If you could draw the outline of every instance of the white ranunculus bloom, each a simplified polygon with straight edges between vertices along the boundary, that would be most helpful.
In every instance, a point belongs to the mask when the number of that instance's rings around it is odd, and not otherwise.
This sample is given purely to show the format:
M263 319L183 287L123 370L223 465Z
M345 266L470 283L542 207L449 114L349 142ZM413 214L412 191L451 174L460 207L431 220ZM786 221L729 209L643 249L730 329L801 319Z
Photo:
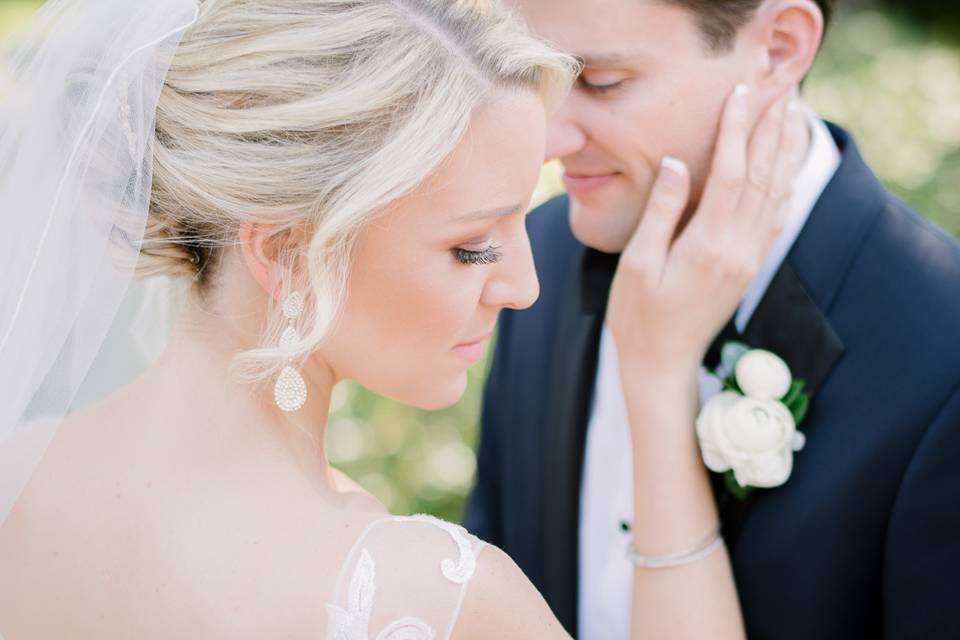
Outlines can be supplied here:
M732 469L739 485L766 488L778 486L786 482L792 472L793 452L802 449L804 442L803 435L798 432L790 411L779 401L745 397L733 392L722 392L709 400L703 408L697 420L697 432L704 463L715 472L724 473Z
M746 396L760 400L780 400L786 395L790 388L792 381L792 377L789 367L780 357L773 353L762 349L749 350L736 364L735 373L737 383Z

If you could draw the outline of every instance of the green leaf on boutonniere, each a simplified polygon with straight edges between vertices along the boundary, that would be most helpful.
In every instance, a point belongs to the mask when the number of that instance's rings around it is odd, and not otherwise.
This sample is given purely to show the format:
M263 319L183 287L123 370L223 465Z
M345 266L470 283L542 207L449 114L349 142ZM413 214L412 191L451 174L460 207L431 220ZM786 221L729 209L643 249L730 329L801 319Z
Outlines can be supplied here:
M730 375L722 380L723 391L732 391L742 396L745 395L739 386L734 375Z
M802 380L794 380L788 392L781 401L786 406L793 416L795 424L799 426L804 419L809 408L810 400L810 396L804 390L806 383Z
M801 394L793 405L788 405L788 408L793 416L795 424L799 426L805 418L809 409L810 397L806 394Z
M804 394L804 390L806 383L804 380L800 380L794 379L787 393L782 399L781 402L788 407L790 407L798 400L800 396Z
M731 470L724 473L725 485L730 493L741 501L746 499L755 489L754 487L742 487L737 481L734 472Z
M728 375L733 376L737 363L750 349L745 343L734 341L724 343L721 352L721 365Z

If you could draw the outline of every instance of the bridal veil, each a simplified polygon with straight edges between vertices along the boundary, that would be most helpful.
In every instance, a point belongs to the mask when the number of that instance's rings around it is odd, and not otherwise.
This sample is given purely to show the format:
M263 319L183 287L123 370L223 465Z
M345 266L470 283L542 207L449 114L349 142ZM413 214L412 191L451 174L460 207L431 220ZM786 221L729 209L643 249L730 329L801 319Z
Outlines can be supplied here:
M99 377L95 370L110 362L110 371L136 370L137 355L108 347L119 343L138 344L126 334L145 313L154 321L138 325L145 331L138 342L149 341L147 328L170 327L155 314L162 306L147 310L137 300L170 303L172 290L145 296L148 289L129 295L151 197L151 152L156 108L166 73L183 33L198 19L198 0L50 0L0 49L0 362L0 527L6 518L67 413L84 401L126 380Z

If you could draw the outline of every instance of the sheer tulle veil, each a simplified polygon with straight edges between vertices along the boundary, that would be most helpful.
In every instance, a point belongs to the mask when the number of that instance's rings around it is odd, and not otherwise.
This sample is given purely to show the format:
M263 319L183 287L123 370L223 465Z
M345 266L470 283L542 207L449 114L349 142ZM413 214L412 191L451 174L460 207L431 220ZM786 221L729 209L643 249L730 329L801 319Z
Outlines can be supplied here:
M160 282L131 288L151 197L151 149L157 104L169 65L184 32L198 19L199 0L50 0L0 48L0 332L0 527L30 478L64 417L85 402L102 395L133 376L171 324L174 289Z

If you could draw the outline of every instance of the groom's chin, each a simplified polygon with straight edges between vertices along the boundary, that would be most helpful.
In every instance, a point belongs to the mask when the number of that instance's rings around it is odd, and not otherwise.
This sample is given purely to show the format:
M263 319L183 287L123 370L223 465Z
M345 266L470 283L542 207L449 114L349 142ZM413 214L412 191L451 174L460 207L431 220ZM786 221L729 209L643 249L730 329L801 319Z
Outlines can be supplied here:
M618 203L584 202L571 195L570 200L570 226L574 236L581 243L596 250L613 254L620 253L626 246L638 222L639 216L639 207L631 207Z

